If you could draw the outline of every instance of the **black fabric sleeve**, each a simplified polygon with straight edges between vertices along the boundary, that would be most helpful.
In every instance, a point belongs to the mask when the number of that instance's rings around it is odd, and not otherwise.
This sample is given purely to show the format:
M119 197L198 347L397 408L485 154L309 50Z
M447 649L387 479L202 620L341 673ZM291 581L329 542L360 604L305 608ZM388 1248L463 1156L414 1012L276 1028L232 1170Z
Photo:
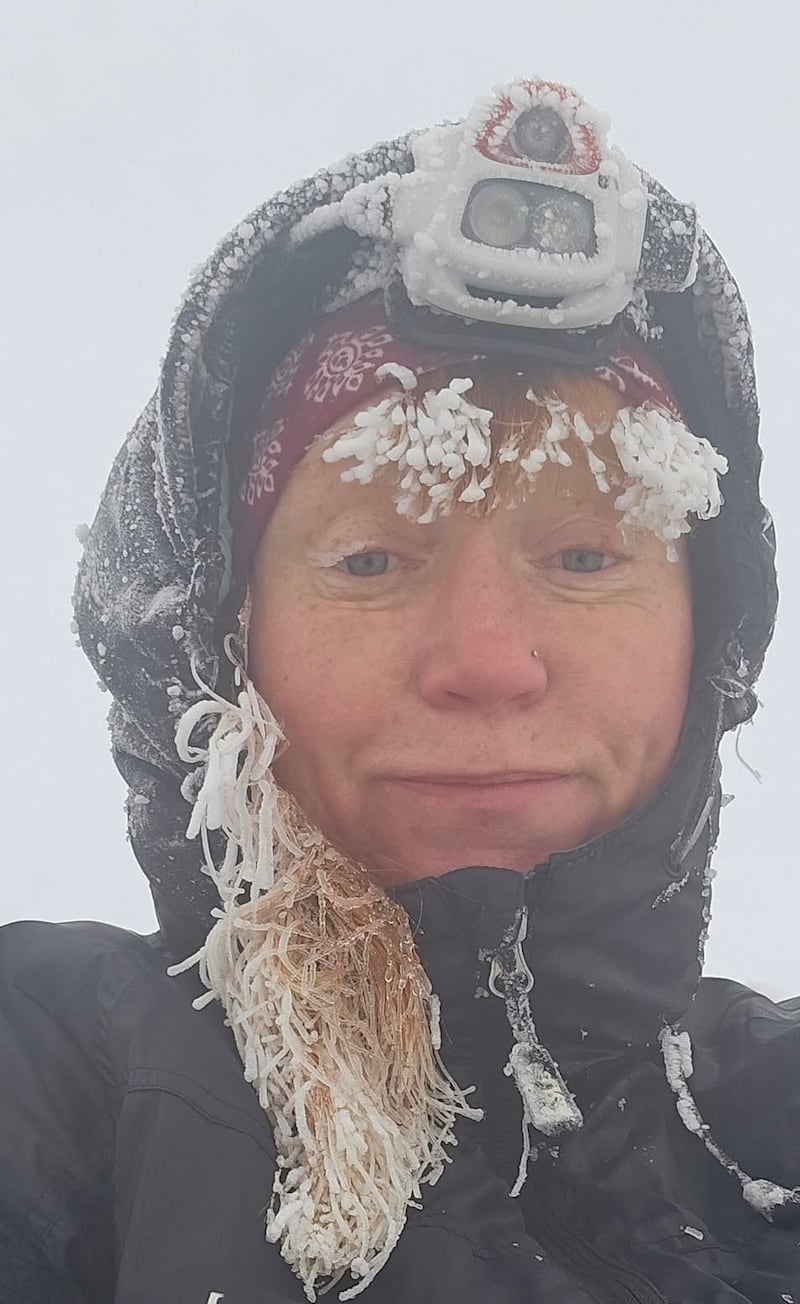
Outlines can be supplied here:
M25 923L0 928L0 1304L107 1304L113 1297L114 1234L111 1189L115 1089L105 1048L105 1010L126 974L116 939L123 931L93 924Z

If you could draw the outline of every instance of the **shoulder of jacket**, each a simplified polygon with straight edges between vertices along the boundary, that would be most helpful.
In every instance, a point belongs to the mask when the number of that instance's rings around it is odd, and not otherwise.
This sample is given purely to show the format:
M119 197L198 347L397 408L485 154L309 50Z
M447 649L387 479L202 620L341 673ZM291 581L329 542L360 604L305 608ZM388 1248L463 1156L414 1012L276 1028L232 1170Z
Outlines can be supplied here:
M77 1281L94 1283L84 1298L110 1298L113 1194L111 1189L117 1084L108 1050L108 1010L142 973L164 963L152 940L104 924L20 922L0 928L0 1190L0 1299L84 1299Z
M795 1024L800 1025L800 996L777 1001L737 981L718 977L704 977L699 984L695 999L686 1016L685 1027L699 1038L731 1032L735 1026L741 1030L755 1020L760 1023L774 1021L775 1025L787 1028Z
M93 922L52 923L35 921L21 921L0 927L0 1007L6 1019L13 1016L16 1008L36 1006L50 1010L59 1022L74 1024L84 1021L89 1011L113 1001L138 977L166 966L167 957L158 944L158 935L145 937L111 925Z
M738 982L719 978L702 979L695 1000L682 1023L692 1042L695 1072L692 1084L699 1089L706 1087L730 1090L732 1082L744 1075L759 1079L788 1077L800 1087L800 1000L794 999L778 1002Z
M800 1132L800 1003L796 999L778 1002L737 982L713 978L704 980L683 1026L691 1038L692 1070L687 1085L714 1140L748 1173L790 1189L800 1185L800 1170L796 1140Z

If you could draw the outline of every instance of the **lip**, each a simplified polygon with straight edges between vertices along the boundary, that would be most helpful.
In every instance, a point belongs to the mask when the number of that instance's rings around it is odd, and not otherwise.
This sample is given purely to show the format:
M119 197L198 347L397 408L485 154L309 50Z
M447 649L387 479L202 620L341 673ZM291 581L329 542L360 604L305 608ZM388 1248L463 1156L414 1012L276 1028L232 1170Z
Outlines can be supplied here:
M483 819L491 815L508 818L529 810L548 795L559 792L570 776L563 774L545 773L516 773L509 774L457 776L452 775L397 778L392 781L398 791L407 793L415 800L440 806L457 808L466 815L470 812Z
M505 771L487 774L442 774L395 776L395 781L422 786L483 787L504 786L514 784L531 784L552 782L567 777L562 773L548 772Z

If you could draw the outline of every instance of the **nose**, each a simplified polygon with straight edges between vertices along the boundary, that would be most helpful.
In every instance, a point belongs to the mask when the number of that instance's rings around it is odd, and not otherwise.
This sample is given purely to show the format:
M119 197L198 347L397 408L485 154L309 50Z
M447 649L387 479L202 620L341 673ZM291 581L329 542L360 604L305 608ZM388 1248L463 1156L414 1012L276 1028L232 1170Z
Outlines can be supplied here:
M532 705L545 694L547 686L546 659L536 647L546 634L541 604L533 588L515 569L489 518L471 523L475 528L462 537L431 600L418 663L418 688L426 702L438 708L458 708L470 704L485 711L511 704L521 707Z

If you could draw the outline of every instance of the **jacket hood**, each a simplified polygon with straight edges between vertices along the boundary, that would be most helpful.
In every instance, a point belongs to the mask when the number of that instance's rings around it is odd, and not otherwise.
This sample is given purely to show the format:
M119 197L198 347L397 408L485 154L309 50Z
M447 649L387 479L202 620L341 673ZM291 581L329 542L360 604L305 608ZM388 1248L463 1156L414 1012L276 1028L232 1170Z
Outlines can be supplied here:
M197 271L175 318L157 388L115 460L85 547L74 594L80 643L113 698L110 726L113 756L129 788L128 823L133 849L150 882L159 919L170 948L177 957L197 948L207 932L217 893L201 869L201 853L185 835L197 775L177 757L175 742L176 721L205 694L197 679L229 698L233 690L222 639L234 630L241 598L232 576L228 502L237 431L247 429L269 373L322 310L369 292L385 280L386 216L364 220L364 194L380 200L382 180L413 171L412 135L376 145L277 194L239 223ZM650 334L694 432L708 438L729 460L722 516L700 528L710 542L702 567L703 602L719 613L702 667L696 666L695 727L710 739L701 769L709 775L721 731L749 718L756 706L753 689L772 631L777 600L772 523L759 498L758 416L749 325L738 288L712 241L700 230L695 284L682 292L646 291ZM658 843L669 848L709 796L702 784L671 800ZM676 202L654 179L644 178L651 201Z

